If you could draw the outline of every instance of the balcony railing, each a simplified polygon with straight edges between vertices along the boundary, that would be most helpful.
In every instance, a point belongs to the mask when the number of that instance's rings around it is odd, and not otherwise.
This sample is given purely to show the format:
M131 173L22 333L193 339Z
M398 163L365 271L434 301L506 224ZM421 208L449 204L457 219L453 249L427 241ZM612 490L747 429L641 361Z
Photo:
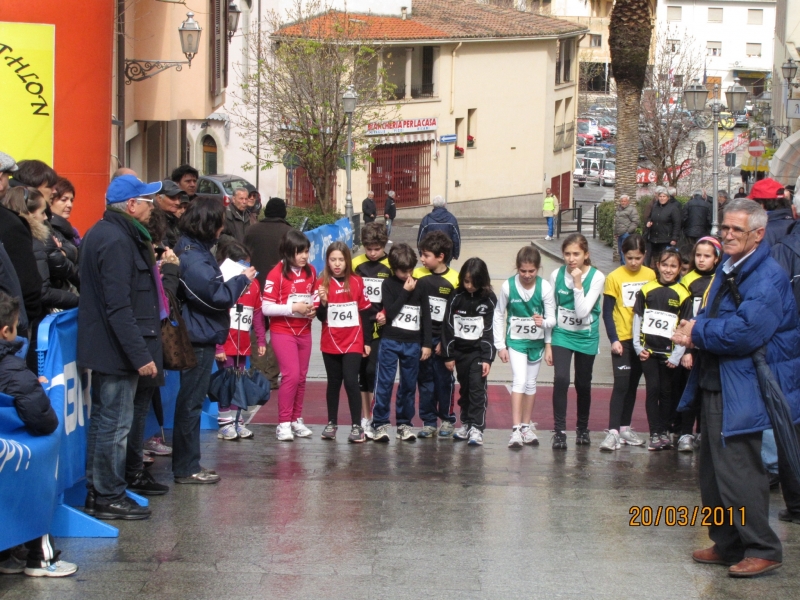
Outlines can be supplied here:
M412 99L436 97L433 83L428 84L423 84L411 87L411 97ZM397 85L393 94L390 99L397 100L401 100L405 98L406 94L406 86L404 85Z
M562 149L567 149L572 147L575 142L575 126L574 121L565 124L564 127L565 129L562 147Z

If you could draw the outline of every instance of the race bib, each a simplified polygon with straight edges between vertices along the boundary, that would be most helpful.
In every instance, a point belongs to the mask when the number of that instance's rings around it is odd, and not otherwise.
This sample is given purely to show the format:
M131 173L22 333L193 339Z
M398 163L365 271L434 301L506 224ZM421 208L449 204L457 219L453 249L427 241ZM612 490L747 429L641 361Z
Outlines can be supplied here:
M289 306L293 306L294 303L304 303L310 306L313 304L311 294L290 294L289 299ZM299 313L293 313L297 317L304 318L307 316Z
M702 297L697 297L693 299L693 316L697 316L698 313L702 306Z
M559 328L569 331L577 332L590 330L591 326L591 316L583 318L578 318L575 311L562 307L558 307L558 319L557 323Z
M630 308L634 307L637 293L647 282L632 282L622 284L622 296L623 306Z
M411 331L420 331L420 307L418 306L404 305L401 310L392 322L392 326Z
M544 331L542 327L537 327L534 321L533 317L510 317L510 336L512 340L538 340L544 338Z
M250 332L253 323L254 307L243 306L241 312L238 313L237 306L235 306L229 310L230 318L230 329L236 329L242 332Z
M656 310L646 309L643 316L642 333L659 337L670 338L675 330L677 325L677 315L670 313Z
M328 326L334 328L345 328L358 327L359 323L358 309L356 301L338 304L329 304L327 313L328 319Z
M430 296L428 299L431 313L431 317L433 321L442 322L444 318L447 300L443 298Z
M377 304L382 303L382 285L383 279L375 278L367 278L363 278L365 295L370 302Z
M469 317L458 315L454 315L454 329L455 337L466 340L477 340L481 338L483 330L483 317Z

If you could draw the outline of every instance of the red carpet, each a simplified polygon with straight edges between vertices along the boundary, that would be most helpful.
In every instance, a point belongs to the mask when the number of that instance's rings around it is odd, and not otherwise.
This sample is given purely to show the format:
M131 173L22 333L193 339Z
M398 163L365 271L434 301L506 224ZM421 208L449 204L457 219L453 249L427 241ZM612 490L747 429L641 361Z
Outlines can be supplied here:
M505 385L489 385L489 404L487 414L487 428L504 429L511 427L511 414L510 395ZM327 424L327 410L325 398L326 382L314 381L307 384L303 412L305 422L311 424ZM595 388L592 393L592 408L589 426L590 431L602 431L608 427L608 409L612 388ZM537 423L539 430L549 430L553 428L552 396L552 387L539 386L532 420ZM278 391L274 391L269 402L259 410L250 423L256 424L274 424L278 422ZM640 389L631 423L635 430L646 433L649 429L646 420L644 390ZM576 428L576 399L574 389L570 388L568 399L567 428L570 432ZM342 389L340 396L339 424L349 423L349 412L346 398ZM418 416L414 421L414 425L421 425ZM460 410L456 404L456 416ZM458 398L458 389L456 389L456 401Z

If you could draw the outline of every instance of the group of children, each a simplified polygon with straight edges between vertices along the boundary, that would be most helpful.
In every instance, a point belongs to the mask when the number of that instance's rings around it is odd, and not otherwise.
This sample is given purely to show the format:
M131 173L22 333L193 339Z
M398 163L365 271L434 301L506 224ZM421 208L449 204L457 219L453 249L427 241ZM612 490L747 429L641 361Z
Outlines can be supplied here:
M467 441L471 445L482 445L488 398L486 381L495 357L512 366L510 448L539 444L532 418L539 370L543 360L554 369L553 405L554 421L553 449L567 449L566 422L567 396L573 362L578 414L575 444L590 445L589 422L593 365L599 350L601 317L611 343L614 378L608 432L599 449L612 452L624 444L637 446L645 444L630 427L637 385L645 374L651 451L672 447L671 433L680 433L679 450L692 450L695 416L674 411L693 356L670 340L680 320L696 315L722 250L715 238L703 238L696 243L689 271L682 279L680 253L669 247L656 260L657 273L643 265L645 249L641 236L631 235L622 246L626 263L606 277L591 264L587 239L580 234L569 235L561 245L565 263L546 279L540 277L541 256L534 246L521 247L516 257L516 274L503 283L495 295L486 263L478 257L466 260L458 273L449 267L453 243L443 232L433 231L419 243L420 257L408 244L396 244L386 255L387 235L384 225L370 222L361 230L365 253L353 259L346 244L337 241L327 246L324 269L319 276L309 262L309 241L300 231L288 231L280 243L281 262L267 275L259 303L259 289L248 289L232 312L232 327L227 346L218 348L218 360L231 364L250 353L249 325L245 344L232 343L241 323L253 323L253 311L261 310L269 320L270 337L281 369L277 438L282 441L313 435L301 418L306 378L312 348L311 325L315 317L323 323L320 346L327 375L328 422L320 435L330 441L337 437L340 388L344 385L351 419L348 442L390 441L390 411L395 379L399 366L399 384L395 396L396 438L403 441L436 437ZM220 407L220 438L251 437L252 433L235 420L229 407ZM460 428L454 410L455 380L459 383ZM414 430L417 390L422 428ZM264 331L257 328L258 352L265 350Z

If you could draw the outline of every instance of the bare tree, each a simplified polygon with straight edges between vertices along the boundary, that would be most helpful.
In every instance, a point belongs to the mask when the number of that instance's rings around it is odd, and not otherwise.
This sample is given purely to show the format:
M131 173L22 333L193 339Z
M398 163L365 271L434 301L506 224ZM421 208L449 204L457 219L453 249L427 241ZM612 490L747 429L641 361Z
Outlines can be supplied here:
M268 169L288 155L293 164L304 168L314 188L319 206L325 212L332 211L335 176L346 153L348 120L342 106L342 95L351 85L359 97L353 117L353 168L369 160L371 146L366 134L368 124L389 120L397 114L397 107L385 100L392 98L395 86L389 83L380 56L380 40L366 40L361 37L366 23L355 15L329 10L329 6L318 0L297 0L284 14L270 12L261 36L252 33L247 44L251 62L258 66L247 75L243 75L241 89L234 91L234 120L242 131L245 141L243 149L254 156L262 156L261 169ZM257 115L261 115L261 125L256 127Z
M684 31L668 28L658 33L655 42L655 59L649 84L644 93L641 105L640 136L643 146L642 153L652 163L658 183L663 181L665 176L670 186L676 186L679 179L690 166L692 147L691 141L697 130L693 116L680 105L683 88L699 75L702 69L702 58L694 39Z
M583 49L579 53L579 89L578 108L579 114L586 113L592 102L592 98L594 90L590 89L592 81L606 72L603 64L592 61L592 54Z

